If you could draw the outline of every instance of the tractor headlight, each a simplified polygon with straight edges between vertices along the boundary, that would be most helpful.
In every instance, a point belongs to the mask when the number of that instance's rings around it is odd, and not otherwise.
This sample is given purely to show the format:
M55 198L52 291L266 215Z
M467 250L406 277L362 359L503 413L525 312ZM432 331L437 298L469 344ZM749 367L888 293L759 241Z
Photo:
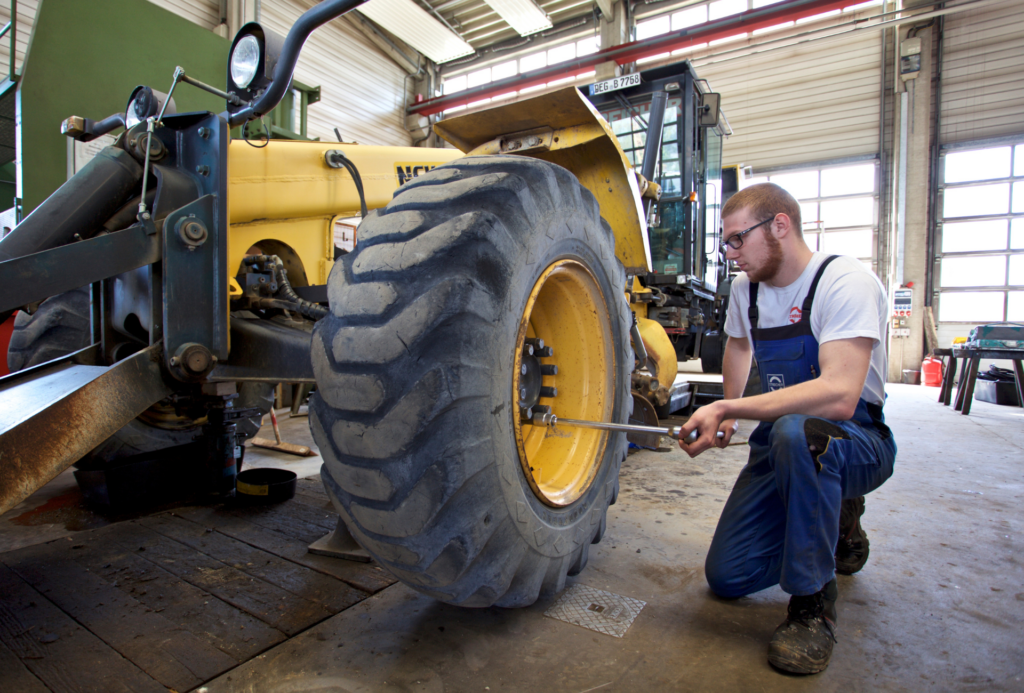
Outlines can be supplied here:
M167 94L154 90L147 86L138 86L133 91L126 108L125 123L126 130L131 128L151 117L157 116L161 111L167 98ZM175 100L172 98L165 112L166 116L176 114Z
M254 35L249 34L240 38L235 45L230 56L229 66L231 79L238 88L246 89L252 81L257 72L260 61L260 43Z
M250 22L241 27L232 42L227 69L227 92L236 96L248 105L273 83L274 74L285 39L254 22ZM228 113L233 113L245 107L229 101L227 107Z

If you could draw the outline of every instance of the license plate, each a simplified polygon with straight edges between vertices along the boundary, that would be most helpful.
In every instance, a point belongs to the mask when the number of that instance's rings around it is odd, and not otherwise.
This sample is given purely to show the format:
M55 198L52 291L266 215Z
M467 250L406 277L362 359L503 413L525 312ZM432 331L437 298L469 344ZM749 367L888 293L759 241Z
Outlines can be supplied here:
M612 91L623 89L629 87L638 86L641 82L640 73L634 73L592 84L590 87L590 95L593 96Z

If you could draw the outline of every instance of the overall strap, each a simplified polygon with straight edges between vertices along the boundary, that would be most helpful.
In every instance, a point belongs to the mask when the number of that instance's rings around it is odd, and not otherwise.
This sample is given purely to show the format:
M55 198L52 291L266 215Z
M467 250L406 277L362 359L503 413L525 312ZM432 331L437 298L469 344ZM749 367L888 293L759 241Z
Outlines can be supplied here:
M801 321L808 319L818 284L828 265L839 256L833 255L825 259L814 277L803 304L801 317ZM757 298L759 287L759 283L750 282L749 287L749 297L748 316L752 330L756 330L759 316L757 305Z
M757 299L759 283L750 282L749 287L749 297L748 316L750 323L751 330L757 329L758 316Z
M802 309L801 320L809 320L810 313L818 284L829 264L839 256L833 255L825 259L817 272L814 278L803 303Z

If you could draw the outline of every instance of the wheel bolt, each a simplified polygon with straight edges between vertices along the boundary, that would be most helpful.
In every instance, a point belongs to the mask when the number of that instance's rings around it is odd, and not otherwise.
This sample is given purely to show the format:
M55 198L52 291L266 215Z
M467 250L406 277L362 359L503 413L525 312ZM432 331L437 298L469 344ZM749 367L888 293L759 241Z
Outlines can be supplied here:
M557 365L541 365L541 371L542 375L553 376L558 374L558 369Z
M540 387L540 397L553 398L557 396L557 389L553 387Z
M524 364L522 364L521 367L521 371L520 371L522 375L526 375L527 373L527 366Z
M524 386L523 388L521 388L519 393L520 399L525 400L527 395L527 390Z

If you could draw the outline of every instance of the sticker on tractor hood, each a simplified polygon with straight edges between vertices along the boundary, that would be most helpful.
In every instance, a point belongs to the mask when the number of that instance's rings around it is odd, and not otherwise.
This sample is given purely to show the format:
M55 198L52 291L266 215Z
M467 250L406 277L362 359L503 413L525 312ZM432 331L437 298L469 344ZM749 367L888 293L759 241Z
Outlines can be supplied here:
M435 168L445 162L421 163L423 162L396 162L395 166L398 185L402 185L406 182Z

